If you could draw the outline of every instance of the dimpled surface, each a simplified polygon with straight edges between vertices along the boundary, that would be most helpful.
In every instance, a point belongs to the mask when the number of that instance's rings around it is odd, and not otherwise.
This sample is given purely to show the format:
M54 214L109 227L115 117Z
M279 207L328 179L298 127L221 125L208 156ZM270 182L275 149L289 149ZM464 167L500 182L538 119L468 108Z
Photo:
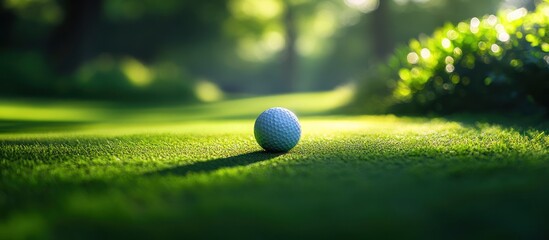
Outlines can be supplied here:
M255 122L254 133L256 139L259 145L267 151L276 152L286 152L293 148L299 141L301 134L301 127L295 114L287 109L279 107L270 108L259 115Z

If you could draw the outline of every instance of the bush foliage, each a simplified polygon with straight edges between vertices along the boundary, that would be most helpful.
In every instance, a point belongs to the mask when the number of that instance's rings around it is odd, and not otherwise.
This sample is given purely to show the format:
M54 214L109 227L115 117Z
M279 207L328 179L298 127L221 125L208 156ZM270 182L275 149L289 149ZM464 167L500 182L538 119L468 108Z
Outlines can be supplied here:
M0 95L13 97L24 96L78 98L123 101L195 101L194 82L187 74L176 65L170 62L156 62L151 65L146 65L131 57L119 58L108 56L101 56L82 65L75 73L62 75L56 72L43 54L36 52L7 51L0 54L0 74L3 78L0 82Z
M540 106L549 108L549 21L549 1L538 5L534 12L529 13L524 8L502 12L497 15L490 15L461 22L456 25L448 24L437 30L430 36L424 36L411 40L408 46L399 47L386 64L376 67L360 86L357 96L357 103L370 112L382 112L421 113L430 112L447 113L459 111L476 111L518 109L526 107Z

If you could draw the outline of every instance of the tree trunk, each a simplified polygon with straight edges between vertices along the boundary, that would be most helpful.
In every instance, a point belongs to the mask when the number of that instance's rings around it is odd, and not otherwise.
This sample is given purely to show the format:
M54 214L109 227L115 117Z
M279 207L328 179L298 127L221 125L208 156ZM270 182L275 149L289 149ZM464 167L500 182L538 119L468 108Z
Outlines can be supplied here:
M391 35L390 29L390 2L386 0L379 0L379 5L377 9L371 13L370 26L370 34L372 34L371 38L373 42L373 47L374 55L379 61L383 60L394 51L394 40Z
M12 39L12 32L15 21L15 14L4 6L6 4L0 4L0 30L1 28L0 35L0 49L9 49L11 45Z
M93 50L94 40L101 15L103 0L63 0L64 19L54 30L51 36L48 48L49 55L52 57L54 66L59 73L67 74L71 73L75 70L86 60L93 56L94 48Z
M296 82L297 70L297 62L296 41L297 35L295 25L294 10L289 1L284 1L285 7L284 21L285 31L285 47L283 55L282 72L282 76L280 89L285 92L290 92L294 90Z

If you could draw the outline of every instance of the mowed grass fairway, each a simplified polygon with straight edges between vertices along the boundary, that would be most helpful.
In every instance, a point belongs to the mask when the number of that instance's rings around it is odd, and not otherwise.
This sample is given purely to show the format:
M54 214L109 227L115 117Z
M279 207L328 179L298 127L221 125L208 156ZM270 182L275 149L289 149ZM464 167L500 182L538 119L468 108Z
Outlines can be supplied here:
M490 117L479 120L474 116L451 118L424 118L385 116L341 116L324 114L342 104L336 93L311 93L246 99L186 107L125 107L83 103L3 101L0 105L0 239L22 238L55 239L146 238L178 237L184 239L196 237L281 239L290 238L390 237L413 238L547 238L549 234L549 141L547 122L502 120ZM300 143L287 154L264 153L253 139L253 125L256 115L271 106L284 106L296 111L302 123L303 133Z

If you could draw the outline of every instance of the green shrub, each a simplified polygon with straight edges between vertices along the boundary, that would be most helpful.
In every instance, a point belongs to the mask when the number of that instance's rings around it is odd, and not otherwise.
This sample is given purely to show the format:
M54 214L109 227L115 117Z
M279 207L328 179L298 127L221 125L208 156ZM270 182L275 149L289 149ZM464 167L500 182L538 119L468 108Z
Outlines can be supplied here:
M540 3L535 12L529 13L523 8L512 11L503 12L496 16L492 15L461 22L457 25L447 24L434 32L432 36L421 36L410 41L409 46L398 48L387 64L375 68L360 86L356 101L368 111L378 112L389 111L410 113L472 111L519 109L526 106L542 106L549 109L549 2ZM376 101L375 107L370 106L372 101Z
M194 81L188 76L177 66L170 62L158 62L152 65L146 65L131 57L119 58L114 58L108 55L103 55L81 66L75 75L77 92L81 93L81 97L96 99L146 102L169 101L192 101L196 99L194 91Z
M194 81L174 64L169 62L159 62L150 66L145 65L130 57L122 58L114 58L107 56L102 56L85 63L73 74L65 75L57 74L49 63L44 55L36 51L5 51L0 54L0 97L42 97L65 98L78 98L123 101L173 101L178 102L196 100L194 89Z
M26 96L30 95L35 96L50 96L55 94L64 90L65 78L54 77L54 75L44 56L38 52L26 51L28 52L10 51L5 51L0 54L0 96Z

